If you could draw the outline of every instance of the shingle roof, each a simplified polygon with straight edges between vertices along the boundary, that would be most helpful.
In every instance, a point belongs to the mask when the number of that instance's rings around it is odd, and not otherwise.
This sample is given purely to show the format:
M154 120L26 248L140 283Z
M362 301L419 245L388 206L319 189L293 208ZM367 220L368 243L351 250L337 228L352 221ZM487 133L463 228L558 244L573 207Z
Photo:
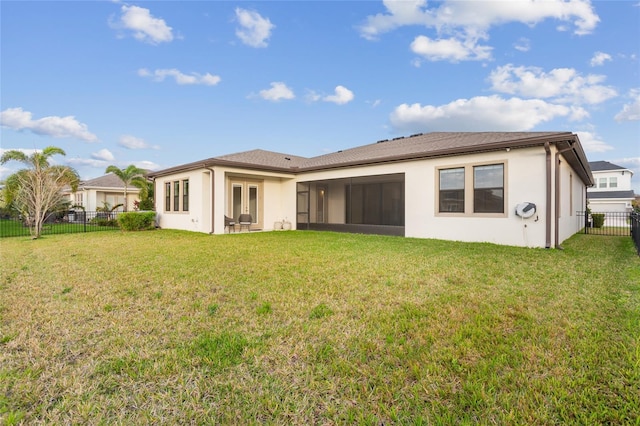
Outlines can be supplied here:
M633 190L624 190L620 191L587 191L587 199L631 199L635 198L635 194Z
M216 157L150 173L150 178L194 169L219 165L226 165L289 173L296 173L300 172L405 160L497 150L501 149L543 145L547 142L561 144L563 148L578 140L577 136L569 132L434 132L386 140L315 157L308 158L258 149ZM578 143L573 151L564 153L575 168L581 170L582 180L592 185L592 178L584 152Z
M596 172L597 171L601 171L622 170L626 170L626 168L613 164L607 161L596 161L592 162L589 162L589 165L592 171Z
M111 173L109 174L92 179L81 182L79 186L80 189L85 188L105 188L124 189L124 185L121 179ZM135 192L136 188L135 187L130 189Z

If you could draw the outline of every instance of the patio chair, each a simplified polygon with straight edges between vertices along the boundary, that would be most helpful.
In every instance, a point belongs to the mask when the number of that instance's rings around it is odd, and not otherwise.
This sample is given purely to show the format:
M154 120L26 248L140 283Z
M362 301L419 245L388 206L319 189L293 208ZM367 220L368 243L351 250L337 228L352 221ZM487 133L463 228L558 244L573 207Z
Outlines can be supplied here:
M229 234L233 229L233 232L235 232L235 224L236 224L235 220L225 215L225 228L229 228L228 229Z
M238 219L238 222L240 226L240 230L241 232L243 227L246 227L247 231L250 231L251 229L252 218L250 214L241 214Z

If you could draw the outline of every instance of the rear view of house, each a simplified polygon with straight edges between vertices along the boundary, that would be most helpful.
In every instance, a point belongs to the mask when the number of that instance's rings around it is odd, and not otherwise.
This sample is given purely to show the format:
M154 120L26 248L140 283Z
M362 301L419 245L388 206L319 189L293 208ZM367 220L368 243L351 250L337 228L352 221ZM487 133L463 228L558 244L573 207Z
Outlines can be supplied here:
M593 185L593 176L577 135L567 132L437 132L387 140L316 157L307 158L258 149L211 158L150 173L155 182L156 208L160 227L218 234L228 232L224 216L237 220L242 213L251 217L250 230L274 230L283 221L293 222L293 229L369 233L534 247L555 247L580 229L575 214L586 207L586 187Z

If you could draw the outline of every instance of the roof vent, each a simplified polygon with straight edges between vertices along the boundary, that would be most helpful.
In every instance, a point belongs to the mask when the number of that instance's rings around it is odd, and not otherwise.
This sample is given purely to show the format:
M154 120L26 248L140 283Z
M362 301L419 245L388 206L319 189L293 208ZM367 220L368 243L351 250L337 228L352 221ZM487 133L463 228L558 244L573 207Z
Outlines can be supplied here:
M383 143L388 141L388 139L383 139L385 140L380 140L375 143Z
M284 159L289 161L292 159L289 157L284 157Z
M400 136L400 137L393 138L393 141L398 140L404 139L404 136Z
M410 137L415 137L423 135L423 133L418 133L410 135Z

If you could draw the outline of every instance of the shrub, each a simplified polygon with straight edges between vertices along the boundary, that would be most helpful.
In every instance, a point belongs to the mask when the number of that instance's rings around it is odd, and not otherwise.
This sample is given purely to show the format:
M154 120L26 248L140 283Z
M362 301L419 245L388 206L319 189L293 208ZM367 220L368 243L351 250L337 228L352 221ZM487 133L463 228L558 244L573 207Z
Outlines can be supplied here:
M94 225L108 227L116 227L117 223L116 219L111 219L104 217L95 217L89 221L89 223Z
M120 228L125 231L135 231L146 230L154 228L156 212L151 211L147 211L145 212L126 212L119 215L117 219Z
M601 228L604 224L605 214L603 213L593 213L592 216L593 222L593 226L596 228Z

